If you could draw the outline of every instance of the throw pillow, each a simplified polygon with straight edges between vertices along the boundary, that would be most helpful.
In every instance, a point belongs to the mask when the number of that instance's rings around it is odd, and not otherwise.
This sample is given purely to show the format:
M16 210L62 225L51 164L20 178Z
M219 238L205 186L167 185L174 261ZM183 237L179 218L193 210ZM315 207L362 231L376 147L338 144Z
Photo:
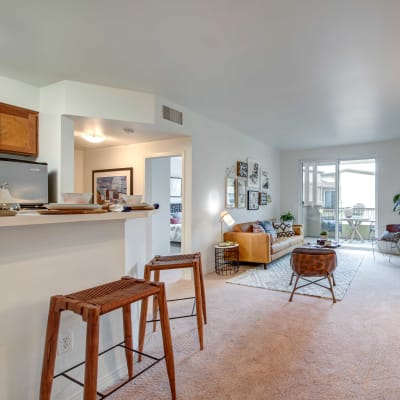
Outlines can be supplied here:
M277 233L278 238L281 237L287 237L294 236L295 234L295 232L293 230L292 225L291 223L283 222L278 222L274 224L274 227Z
M265 232L270 234L273 242L276 241L277 237L277 233L273 226L272 222L267 220L268 221L260 221L259 224L264 228Z
M265 231L263 227L258 223L253 223L252 226L253 233L265 233Z

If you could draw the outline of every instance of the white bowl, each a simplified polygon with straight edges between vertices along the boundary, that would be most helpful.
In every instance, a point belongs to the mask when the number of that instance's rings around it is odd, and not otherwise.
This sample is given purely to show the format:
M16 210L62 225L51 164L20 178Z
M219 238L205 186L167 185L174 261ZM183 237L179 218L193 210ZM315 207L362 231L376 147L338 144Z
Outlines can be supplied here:
M138 205L142 202L143 196L144 195L128 195L125 194L121 195L121 197L124 202L129 205Z
M89 204L91 200L92 196L92 193L63 193L63 202L66 204Z

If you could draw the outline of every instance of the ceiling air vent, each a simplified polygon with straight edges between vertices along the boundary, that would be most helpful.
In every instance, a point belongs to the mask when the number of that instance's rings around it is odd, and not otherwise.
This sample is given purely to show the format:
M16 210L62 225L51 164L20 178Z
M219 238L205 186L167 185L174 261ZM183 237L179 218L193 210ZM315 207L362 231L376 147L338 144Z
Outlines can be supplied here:
M163 105L162 111L163 117L163 119L165 119L178 124L183 125L183 113L179 111L173 109L167 106Z

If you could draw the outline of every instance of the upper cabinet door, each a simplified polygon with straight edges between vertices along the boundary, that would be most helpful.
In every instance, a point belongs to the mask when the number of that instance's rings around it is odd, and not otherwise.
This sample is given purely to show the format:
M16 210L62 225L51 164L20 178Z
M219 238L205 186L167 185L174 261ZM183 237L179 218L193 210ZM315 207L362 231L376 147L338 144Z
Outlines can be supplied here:
M38 156L38 112L18 107L0 103L0 152L8 153L31 156Z

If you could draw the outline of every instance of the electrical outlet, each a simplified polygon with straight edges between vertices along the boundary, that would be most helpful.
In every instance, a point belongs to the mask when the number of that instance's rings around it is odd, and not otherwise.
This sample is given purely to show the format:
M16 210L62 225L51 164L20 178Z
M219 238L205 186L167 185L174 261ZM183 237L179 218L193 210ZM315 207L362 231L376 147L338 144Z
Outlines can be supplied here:
M72 331L66 331L61 333L58 339L57 352L58 354L62 354L71 351L73 347L73 336Z

